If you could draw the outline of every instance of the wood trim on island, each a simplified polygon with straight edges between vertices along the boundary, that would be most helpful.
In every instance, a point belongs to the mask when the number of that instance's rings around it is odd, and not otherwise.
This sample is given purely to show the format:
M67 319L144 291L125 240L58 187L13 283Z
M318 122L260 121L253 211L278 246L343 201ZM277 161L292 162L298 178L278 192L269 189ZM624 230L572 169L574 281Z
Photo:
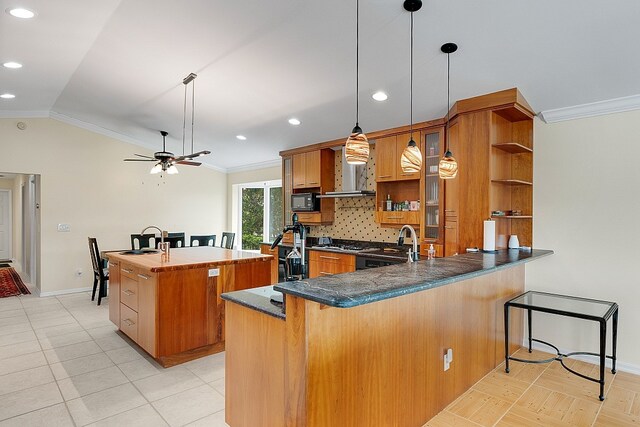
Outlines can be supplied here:
M233 427L262 425L271 426L380 425L421 426L500 363L504 353L503 303L524 291L525 267L521 264L435 288L348 308L336 308L288 294L286 298L286 320L281 320L232 302L227 303L228 325L226 372L226 422ZM510 349L515 352L522 342L523 318L515 315L511 320L513 333ZM450 347L453 351L453 361L448 371L443 371L443 356Z

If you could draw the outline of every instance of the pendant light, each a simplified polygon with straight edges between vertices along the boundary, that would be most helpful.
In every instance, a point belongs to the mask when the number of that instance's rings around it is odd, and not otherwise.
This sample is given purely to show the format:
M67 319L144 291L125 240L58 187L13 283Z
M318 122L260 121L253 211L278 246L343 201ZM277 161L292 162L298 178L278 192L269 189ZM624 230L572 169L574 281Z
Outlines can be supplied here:
M446 130L445 140L446 146L446 150L444 156L439 163L439 177L442 179L451 179L457 177L458 165L456 160L449 149L449 127L450 95L450 54L456 52L458 47L455 43L447 43L441 46L441 51L447 54L447 107Z
M404 4L404 8L411 13L410 59L410 140L407 146L404 150L401 157L401 168L404 173L415 173L420 172L422 165L422 155L416 143L413 139L413 62L413 28L414 24L413 19L413 13L421 8L423 2L419 0L405 0Z
M359 0L356 0L357 9L356 18L356 124L346 142L345 147L345 156L348 164L363 164L367 163L369 156L369 145L368 140L359 125L359 41Z

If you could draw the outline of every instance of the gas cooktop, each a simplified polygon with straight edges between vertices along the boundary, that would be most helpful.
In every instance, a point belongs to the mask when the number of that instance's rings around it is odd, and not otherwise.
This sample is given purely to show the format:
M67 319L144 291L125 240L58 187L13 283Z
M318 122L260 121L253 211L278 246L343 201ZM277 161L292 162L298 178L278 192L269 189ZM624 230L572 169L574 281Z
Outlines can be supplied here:
M309 248L312 249L324 249L336 251L355 252L362 252L377 251L380 249L375 247L369 248L365 248L359 245L317 245Z

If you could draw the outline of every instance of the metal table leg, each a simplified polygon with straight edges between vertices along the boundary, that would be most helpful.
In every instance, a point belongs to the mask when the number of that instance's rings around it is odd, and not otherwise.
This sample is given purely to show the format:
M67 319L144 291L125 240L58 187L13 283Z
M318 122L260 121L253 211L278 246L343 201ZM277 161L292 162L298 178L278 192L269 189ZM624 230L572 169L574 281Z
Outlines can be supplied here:
M509 307L506 303L504 306L504 311L505 333L505 372L509 374L509 317Z
M531 309L528 309L528 342L529 346L528 349L529 353L532 353L532 313Z
M616 372L617 338L618 315L618 309L613 313L612 327L613 331L612 332L613 335L612 340L612 373L615 374Z
M600 382L599 380L600 388L600 395L599 397L600 401L604 401L605 397L604 396L605 372L606 348L606 320L601 320L600 323Z

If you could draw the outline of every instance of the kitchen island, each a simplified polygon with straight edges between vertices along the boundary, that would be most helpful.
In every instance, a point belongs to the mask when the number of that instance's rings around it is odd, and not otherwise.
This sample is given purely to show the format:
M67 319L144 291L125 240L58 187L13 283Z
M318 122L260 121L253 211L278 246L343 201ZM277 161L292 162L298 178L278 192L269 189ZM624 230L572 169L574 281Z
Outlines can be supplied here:
M553 253L545 250L522 251L503 250L495 254L478 253L390 266L276 285L274 289L285 294L285 305L280 312L270 307L268 298L259 301L257 293L233 292L221 296L228 301L226 308L226 422L232 426L271 425L275 426L378 425L421 426L504 360L503 303L524 291L525 263ZM515 352L522 343L523 318L515 317L510 321L511 335L510 351ZM448 370L444 370L444 356L449 348L453 353L453 360Z
M125 334L165 367L171 366L224 350L225 342L224 326L225 312L224 302L220 297L222 293L270 284L272 256L213 247L171 248L169 261L162 261L160 253L152 254L132 255L110 252L105 254L109 261L109 318Z

